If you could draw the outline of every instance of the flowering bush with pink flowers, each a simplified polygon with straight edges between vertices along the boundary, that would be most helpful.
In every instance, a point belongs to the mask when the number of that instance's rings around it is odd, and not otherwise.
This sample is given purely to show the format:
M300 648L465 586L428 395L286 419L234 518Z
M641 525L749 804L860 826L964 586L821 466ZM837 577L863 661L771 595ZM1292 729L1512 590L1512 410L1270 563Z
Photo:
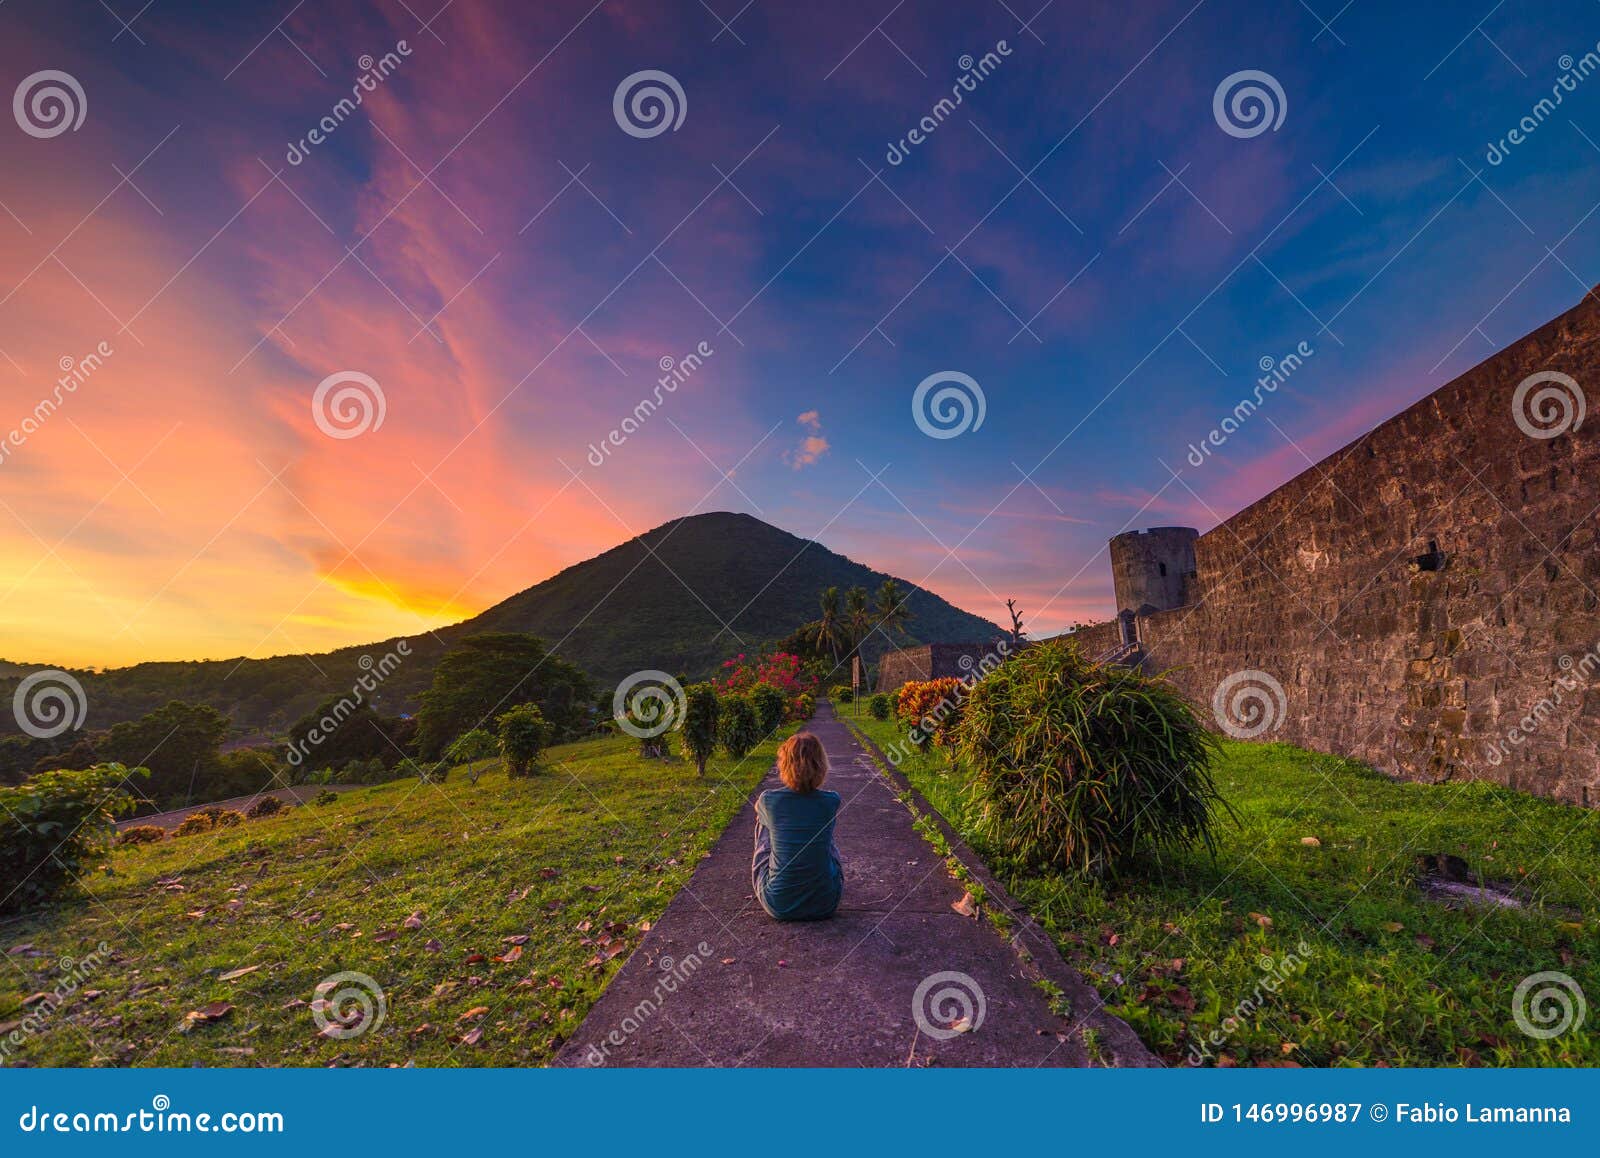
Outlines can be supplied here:
M791 719L801 696L815 693L818 681L815 677L806 673L798 656L785 652L776 652L751 658L743 653L723 663L720 677L715 681L720 695L746 695L759 685L767 685L779 691L789 706Z

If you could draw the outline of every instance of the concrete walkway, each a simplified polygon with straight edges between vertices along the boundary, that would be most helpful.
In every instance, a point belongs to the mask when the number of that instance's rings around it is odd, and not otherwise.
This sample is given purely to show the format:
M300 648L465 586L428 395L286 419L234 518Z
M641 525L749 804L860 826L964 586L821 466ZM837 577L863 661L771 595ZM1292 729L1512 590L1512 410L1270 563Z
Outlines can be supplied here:
M959 914L953 907L965 893L933 848L912 827L913 818L871 756L825 702L809 726L825 745L832 766L827 786L844 798L836 833L847 876L843 905L831 921L791 924L772 922L752 899L750 872L754 810L748 802L616 977L556 1059L556 1065L687 1066L1080 1066L1092 1064L1157 1064L1123 1022L1099 1012L1094 993L1031 925L1018 935L1030 952L1004 940L988 922ZM1054 1014L1034 981L1041 973L1066 991L1076 1012L1070 1021ZM926 983L921 1011L913 1010L920 985L937 974L963 974ZM964 1014L972 1031L949 1033ZM1090 1026L1093 1057L1080 1031ZM777 785L775 769L760 787Z

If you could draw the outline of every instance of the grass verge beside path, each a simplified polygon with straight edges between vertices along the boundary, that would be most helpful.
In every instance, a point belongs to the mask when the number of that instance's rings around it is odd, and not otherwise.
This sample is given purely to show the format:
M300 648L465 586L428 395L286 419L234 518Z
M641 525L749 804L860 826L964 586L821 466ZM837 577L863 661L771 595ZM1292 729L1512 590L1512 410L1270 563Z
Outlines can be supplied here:
M1290 747L1225 741L1215 773L1219 790L1238 815L1220 826L1216 860L1201 851L1165 857L1116 882L1086 882L1060 875L1022 875L992 858L972 834L966 776L937 749L905 759L899 768L989 864L1018 902L1026 906L1116 1013L1168 1062L1228 1065L1600 1065L1600 814L1481 783L1425 785L1394 782L1363 766ZM1545 1040L1522 1032L1513 1015L1513 995L1524 977L1557 970L1581 988L1589 1006L1587 1023ZM1417 859L1422 854L1456 855L1484 879L1508 884L1527 908L1445 907L1419 890ZM861 714L848 720L884 749L905 738L902 726Z
M543 1063L573 1029L769 768L787 728L739 763L718 755L700 780L691 762L643 760L631 738L600 739L553 748L534 778L512 781L496 769L472 785L458 769L442 787L403 781L345 793L337 801L155 845L119 848L85 880L86 895L0 924L0 1063L40 1065L521 1065ZM342 1040L321 1036L312 1008L319 982L344 971L366 974L383 992L384 1023ZM213 1020L187 1018L216 1002L232 1006ZM104 962L91 956L102 941L109 951Z

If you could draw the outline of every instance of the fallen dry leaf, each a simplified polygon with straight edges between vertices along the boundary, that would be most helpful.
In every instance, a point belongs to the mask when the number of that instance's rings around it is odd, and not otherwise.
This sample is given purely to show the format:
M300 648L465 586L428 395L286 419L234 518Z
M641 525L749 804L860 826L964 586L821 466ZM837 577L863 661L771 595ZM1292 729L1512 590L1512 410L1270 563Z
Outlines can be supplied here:
M1249 915L1251 919L1255 920L1262 929L1271 929L1273 926L1273 921L1271 917L1257 912L1250 912Z
M250 974L260 969L261 967L259 964L231 970L219 976L218 980L226 982L231 981Z
M515 946L520 946L525 944L529 939L528 935L520 934L502 938L502 943Z
M185 1021L191 1024L204 1024L217 1021L229 1015L235 1007L229 1002L216 1001L185 1014Z
M962 916L971 918L977 916L978 910L973 895L969 892L965 892L957 902L952 903L951 908Z
M475 1006L458 1016L458 1022L467 1020L481 1016L489 1012L489 1006Z
M1320 847L1321 843L1320 839L1315 836L1306 836L1301 838L1300 842L1303 846L1314 847Z
M414 912L402 922L404 928L413 930L421 928L423 924L423 920L420 912Z
M476 1045L480 1041L484 1031L482 1026L476 1026L459 1040L462 1045L472 1046Z
M436 939L431 939L425 943L423 947L426 951L433 952L437 952L442 951L444 945Z

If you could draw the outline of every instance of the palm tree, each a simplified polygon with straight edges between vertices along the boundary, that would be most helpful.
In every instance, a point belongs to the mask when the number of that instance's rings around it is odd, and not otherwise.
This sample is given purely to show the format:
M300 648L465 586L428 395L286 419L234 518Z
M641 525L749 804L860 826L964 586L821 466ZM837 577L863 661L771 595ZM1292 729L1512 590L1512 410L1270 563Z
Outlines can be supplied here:
M880 626L889 634L907 634L907 622L914 617L906 605L908 597L894 578L888 578L883 581L876 594L876 607L874 613Z
M846 634L849 641L849 651L853 653L863 644L873 626L867 591L864 587L854 586L847 591L845 601L845 622Z
M825 649L830 651L837 665L843 625L841 616L839 589L835 586L829 586L822 591L820 597L821 618L814 624L816 647L819 652Z

